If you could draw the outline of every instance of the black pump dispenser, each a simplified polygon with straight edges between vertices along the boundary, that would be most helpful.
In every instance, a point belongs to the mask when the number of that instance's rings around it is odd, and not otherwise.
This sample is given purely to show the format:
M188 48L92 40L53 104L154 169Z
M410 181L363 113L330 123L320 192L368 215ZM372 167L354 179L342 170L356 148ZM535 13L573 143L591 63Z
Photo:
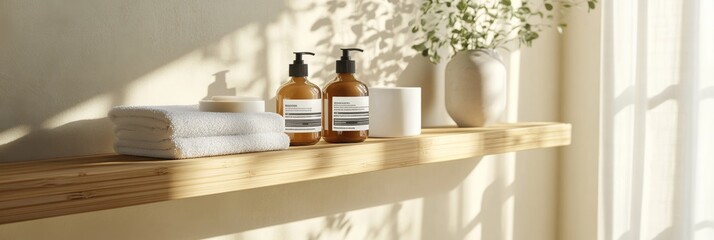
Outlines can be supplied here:
M302 59L302 55L306 54L314 56L315 54L311 52L294 52L295 56L295 59L293 63L289 65L289 76L292 77L303 77L308 76L308 65L303 63L305 62Z
M350 51L356 51L363 52L363 50L358 48L341 48L342 52L342 55L340 59L336 61L336 72L339 73L355 73L355 61L350 59L349 52Z

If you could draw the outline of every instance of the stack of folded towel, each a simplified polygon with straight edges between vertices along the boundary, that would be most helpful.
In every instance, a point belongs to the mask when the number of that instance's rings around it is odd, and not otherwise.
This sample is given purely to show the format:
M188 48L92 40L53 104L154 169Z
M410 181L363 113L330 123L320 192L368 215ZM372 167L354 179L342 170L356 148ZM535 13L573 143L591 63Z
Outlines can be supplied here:
M264 151L281 150L289 148L289 138L284 132L284 121L282 117L274 113L241 113L201 112L196 105L182 106L122 106L114 107L108 114L115 127L116 142L114 146L116 153L123 154L174 159Z

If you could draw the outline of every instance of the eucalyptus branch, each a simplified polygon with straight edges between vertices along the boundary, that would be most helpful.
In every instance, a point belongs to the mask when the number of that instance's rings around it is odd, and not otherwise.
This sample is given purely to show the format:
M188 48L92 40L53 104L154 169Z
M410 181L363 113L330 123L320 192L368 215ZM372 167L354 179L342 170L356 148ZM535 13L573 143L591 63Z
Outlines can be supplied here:
M532 42L539 37L539 33L549 28L556 26L559 32L568 25L564 23L556 23L554 15L563 9L587 7L588 11L595 9L598 0L540 0L536 3L526 0L521 0L521 5L517 6L509 0L495 0L484 3L484 0L425 0L419 10L419 15L411 31L417 34L417 42L412 47L433 62L438 62L443 58L449 59L458 52L462 51L484 49L508 49L506 45L518 40L520 46L524 45L531 46ZM449 49L443 49L444 45L448 45Z

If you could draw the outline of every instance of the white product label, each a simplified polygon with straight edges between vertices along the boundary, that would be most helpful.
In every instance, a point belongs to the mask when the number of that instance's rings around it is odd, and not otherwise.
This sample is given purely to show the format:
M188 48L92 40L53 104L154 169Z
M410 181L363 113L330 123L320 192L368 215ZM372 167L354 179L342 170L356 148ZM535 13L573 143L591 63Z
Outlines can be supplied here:
M369 96L362 96L360 97L332 97L332 131L354 131L369 130Z
M283 110L285 121L285 132L290 133L297 133L318 132L322 131L322 105L320 99L307 99L303 100L285 99L283 102Z

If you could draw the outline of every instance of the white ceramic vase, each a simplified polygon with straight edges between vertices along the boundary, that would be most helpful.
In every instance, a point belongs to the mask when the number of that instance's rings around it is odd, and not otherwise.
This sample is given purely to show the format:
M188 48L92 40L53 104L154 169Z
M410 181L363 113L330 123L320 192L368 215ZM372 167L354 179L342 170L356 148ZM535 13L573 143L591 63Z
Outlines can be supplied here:
M505 66L496 52L491 50L475 50L458 52L447 65L445 73L445 103L447 111L459 127L476 127L487 126L488 124L501 121L505 114L507 98L507 72Z

